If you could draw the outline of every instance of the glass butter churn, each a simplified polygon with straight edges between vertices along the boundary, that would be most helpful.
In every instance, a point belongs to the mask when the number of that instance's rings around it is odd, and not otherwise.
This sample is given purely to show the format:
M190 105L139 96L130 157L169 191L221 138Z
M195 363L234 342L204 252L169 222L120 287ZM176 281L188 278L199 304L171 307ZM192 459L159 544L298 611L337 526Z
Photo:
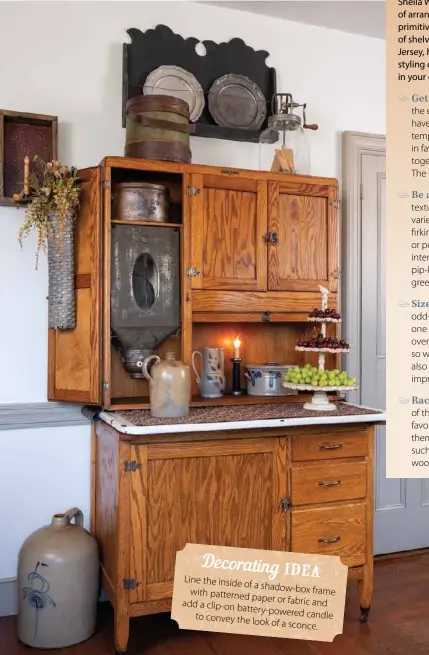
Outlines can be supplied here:
M306 130L318 130L318 125L306 123L306 104L301 104L294 102L292 95L288 93L280 93L273 96L272 103L273 115L268 118L268 126L261 134L259 141L259 166L261 170L276 172L292 173L306 175L310 175L310 150ZM302 108L303 118L293 111L298 108Z

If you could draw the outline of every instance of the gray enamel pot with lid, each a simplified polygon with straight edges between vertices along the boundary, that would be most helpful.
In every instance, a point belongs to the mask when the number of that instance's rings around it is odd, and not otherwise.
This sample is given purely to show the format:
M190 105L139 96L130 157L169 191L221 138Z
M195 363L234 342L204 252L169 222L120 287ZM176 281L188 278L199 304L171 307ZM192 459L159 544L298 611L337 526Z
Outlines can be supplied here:
M284 388L282 384L285 374L289 369L294 367L294 364L286 365L280 365L274 362L268 362L264 364L249 365L244 366L246 370L244 374L247 379L247 391L248 395L259 396L279 396L296 395L295 391Z

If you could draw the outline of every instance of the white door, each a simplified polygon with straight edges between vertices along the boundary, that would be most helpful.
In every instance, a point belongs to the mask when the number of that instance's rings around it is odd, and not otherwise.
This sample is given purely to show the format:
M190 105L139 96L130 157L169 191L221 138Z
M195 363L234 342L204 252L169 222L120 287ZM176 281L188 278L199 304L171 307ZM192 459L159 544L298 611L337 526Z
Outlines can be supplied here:
M362 227L361 267L362 275L361 298L361 405L385 409L386 368L385 363L386 325L385 290L386 163L385 155L365 154L362 158ZM374 554L383 554L429 547L429 480L386 479L385 427L378 427L376 439L375 519Z

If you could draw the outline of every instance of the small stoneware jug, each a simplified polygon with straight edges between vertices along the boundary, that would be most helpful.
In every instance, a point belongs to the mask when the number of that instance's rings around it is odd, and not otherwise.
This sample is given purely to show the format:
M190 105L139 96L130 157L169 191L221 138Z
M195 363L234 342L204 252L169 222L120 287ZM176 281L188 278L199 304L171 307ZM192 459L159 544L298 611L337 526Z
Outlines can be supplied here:
M18 561L18 586L19 602L17 631L19 640L28 646L39 649L56 649L65 648L87 640L95 631L99 589L99 559L97 541L83 528L83 513L74 507L63 514L54 515L50 525L41 528L29 536L20 549Z
M208 347L201 350L192 352L192 366L199 388L201 396L205 398L217 398L222 397L225 386L224 363L224 350L221 348ZM195 358L197 355L202 359L201 373L200 375L196 369Z
M143 360L142 369L143 374L149 381L149 387L151 410L152 417L159 418L185 418L188 416L191 396L191 376L189 367L183 363L176 360L174 352L167 352L164 361L155 355L151 355ZM153 363L149 371L149 365L152 361Z

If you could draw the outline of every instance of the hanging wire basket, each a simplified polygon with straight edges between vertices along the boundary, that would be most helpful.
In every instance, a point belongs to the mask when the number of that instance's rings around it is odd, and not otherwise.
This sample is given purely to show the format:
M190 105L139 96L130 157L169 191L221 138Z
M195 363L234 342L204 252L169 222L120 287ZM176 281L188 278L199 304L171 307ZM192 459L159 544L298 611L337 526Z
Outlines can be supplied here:
M66 330L73 330L76 326L76 310L74 276L74 213L69 213L66 218L65 224L60 226L57 212L50 213L51 231L48 237L48 255L49 299L48 321L49 329Z

